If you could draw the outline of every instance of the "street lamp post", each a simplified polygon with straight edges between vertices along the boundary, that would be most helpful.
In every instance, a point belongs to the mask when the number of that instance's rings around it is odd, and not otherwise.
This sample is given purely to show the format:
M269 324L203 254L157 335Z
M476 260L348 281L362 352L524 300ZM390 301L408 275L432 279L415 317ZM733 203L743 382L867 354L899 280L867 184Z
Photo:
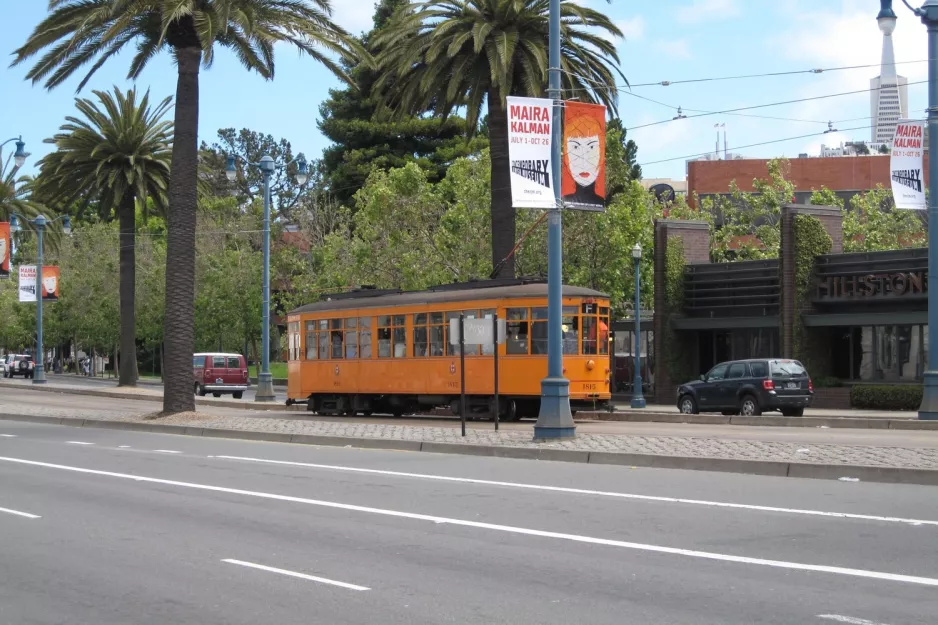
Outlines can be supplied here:
M266 402L275 400L272 375L269 366L270 340L269 334L270 324L270 180L277 167L286 167L296 161L298 168L296 178L297 184L304 185L308 178L307 162L302 152L296 158L282 166L278 166L272 157L266 155L257 163L251 163L261 170L264 182L263 261L262 294L262 348L261 361L262 365L255 394L255 401ZM229 155L227 159L226 176L230 182L237 178L234 155Z
M552 172L555 206L549 210L548 219L548 368L547 377L542 380L539 416L534 428L534 440L548 439L553 440L575 437L575 427L570 406L569 383L563 373L562 334L562 230L561 211L562 207L561 190L561 119L562 115L560 49L560 0L550 0L549 11L549 96L553 101L552 138Z
M641 315L640 296L640 263L642 255L642 249L640 244L636 243L632 249L632 254L635 264L634 314L635 318L634 331L634 367L633 390L631 408L636 409L642 409L646 407L646 402L643 396L642 387L641 362L641 338L640 319Z
M14 164L17 169L22 167L24 165L27 155L25 151L25 144L22 140L22 136L12 138L0 143L0 163L2 163L2 147L12 142L15 142L16 148L14 155Z
M928 34L928 85L929 99L927 113L928 131L929 137L938 137L938 0L926 0L921 8L915 9L904 0L904 4L926 25ZM938 420L938 288L928 288L928 325L929 329L927 349L928 357L927 369L924 374L923 397L919 410L919 420ZM931 154L929 160L929 188L927 214L928 218L928 277L938 276L938 158ZM881 10L877 16L877 20L888 20L894 23L897 17L892 8L892 0L881 0Z
M42 274L44 261L43 236L45 228L61 219L63 223L63 232L67 235L71 233L71 226L70 217L66 215L50 220L41 215L32 220L28 220L15 213L10 216L11 230L16 233L19 229L19 219L36 226L38 251L37 257L36 295L37 313L37 348L36 361L32 380L33 384L45 384L43 328L43 278Z

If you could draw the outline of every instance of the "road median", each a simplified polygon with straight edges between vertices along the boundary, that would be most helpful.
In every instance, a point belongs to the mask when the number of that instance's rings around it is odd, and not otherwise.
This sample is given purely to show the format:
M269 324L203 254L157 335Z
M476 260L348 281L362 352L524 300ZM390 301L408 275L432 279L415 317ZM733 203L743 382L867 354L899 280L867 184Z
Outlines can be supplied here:
M159 423L154 420L143 421L69 418L20 414L2 414L0 420L94 428L101 428L178 435L299 444L321 446L331 446L479 456L620 466L721 472L784 477L929 485L938 485L938 469L909 467L871 466L853 464L804 462L716 457L702 457L660 453L652 454L555 448L549 444L539 445L484 444L469 442L441 442L344 436L316 435L178 424Z

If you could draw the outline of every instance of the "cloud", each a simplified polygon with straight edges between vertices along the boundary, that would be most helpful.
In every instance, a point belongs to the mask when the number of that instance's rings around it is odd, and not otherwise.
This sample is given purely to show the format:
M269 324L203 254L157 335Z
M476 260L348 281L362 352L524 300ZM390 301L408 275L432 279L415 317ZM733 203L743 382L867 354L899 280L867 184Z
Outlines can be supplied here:
M684 39L671 39L669 40L662 40L654 42L654 48L663 53L676 59L691 59L692 55L690 49L688 40Z
M679 7L676 11L676 17L678 22L686 24L694 24L706 21L720 20L734 17L739 14L739 9L735 0L693 0L690 4Z
M640 15L633 18L615 21L615 24L622 32L627 41L636 41L644 38L645 24L644 20Z

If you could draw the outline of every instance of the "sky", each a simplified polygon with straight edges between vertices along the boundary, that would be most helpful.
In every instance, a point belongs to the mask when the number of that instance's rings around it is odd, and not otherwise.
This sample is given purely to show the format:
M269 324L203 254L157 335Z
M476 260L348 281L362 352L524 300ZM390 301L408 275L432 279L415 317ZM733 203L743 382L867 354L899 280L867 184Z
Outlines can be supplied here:
M606 13L626 35L616 41L622 72L632 88L622 87L617 111L635 141L645 177L685 178L687 158L716 150L716 124L724 124L729 151L756 158L818 154L821 144L838 145L843 141L870 140L870 96L867 92L755 109L739 113L774 117L770 119L726 113L693 117L700 114L869 89L869 79L878 75L882 41L875 19L880 4L875 0L659 0L651 3L632 0L578 0L583 4ZM339 83L326 69L284 45L277 47L276 74L272 82L245 71L230 53L217 53L214 65L201 74L200 139L212 142L219 128L247 128L289 140L294 150L315 159L329 143L318 131L319 105ZM52 136L73 110L80 75L50 92L25 80L26 66L0 65L0 141L21 134L31 155L24 172L51 148L42 141ZM912 83L927 78L927 40L925 27L897 0L894 7L899 17L894 39L898 71ZM0 0L0 47L8 60L47 12L47 0ZM156 58L135 84L158 100L174 94L176 71L167 53ZM355 34L371 28L372 0L332 0L334 20ZM130 53L111 58L78 96L93 97L92 90L134 86L126 77ZM873 67L660 86L661 81L676 81L869 65ZM910 118L923 118L927 102L926 84L909 85ZM688 118L674 121L678 106ZM830 121L837 132L824 133Z

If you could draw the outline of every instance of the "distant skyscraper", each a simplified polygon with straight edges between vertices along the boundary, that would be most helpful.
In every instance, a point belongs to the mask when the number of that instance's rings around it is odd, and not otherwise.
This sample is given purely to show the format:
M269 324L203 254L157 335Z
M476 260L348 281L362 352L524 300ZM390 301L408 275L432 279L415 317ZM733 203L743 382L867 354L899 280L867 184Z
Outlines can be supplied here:
M894 134L897 121L902 118L908 118L908 79L897 75L892 37L896 24L896 17L894 11L883 9L876 18L883 37L881 68L880 76L871 79L870 83L871 117L873 121L871 139L873 143L891 143Z

